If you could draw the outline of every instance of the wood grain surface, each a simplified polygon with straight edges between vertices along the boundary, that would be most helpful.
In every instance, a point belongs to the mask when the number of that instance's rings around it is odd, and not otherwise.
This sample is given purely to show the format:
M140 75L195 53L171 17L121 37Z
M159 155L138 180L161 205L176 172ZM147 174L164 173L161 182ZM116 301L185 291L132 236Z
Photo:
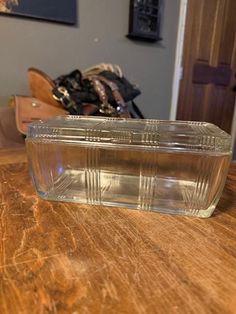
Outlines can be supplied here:
M7 164L17 163L26 162L27 159L26 154L25 146L23 144L22 147L14 148L8 148L0 149L0 165Z
M88 313L206 313L236 313L236 164L232 164L224 191L217 209L213 217L204 219L177 216L123 209L44 201L37 197L31 184L26 163L12 163L4 163L0 167L0 299L0 313L69 313L73 314Z

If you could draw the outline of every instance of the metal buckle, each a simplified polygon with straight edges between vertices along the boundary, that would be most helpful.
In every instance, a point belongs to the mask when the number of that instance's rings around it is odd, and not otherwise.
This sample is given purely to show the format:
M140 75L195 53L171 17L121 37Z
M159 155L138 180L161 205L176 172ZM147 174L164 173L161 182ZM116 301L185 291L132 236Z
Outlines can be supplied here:
M66 88L62 86L59 86L57 89L57 91L62 95L58 96L54 94L53 93L53 98L58 101L62 101L64 97L68 98L69 96L69 94Z
M116 110L115 109L115 108L108 103L104 103L102 104L101 105L101 106L99 110L100 113L106 114L111 115L109 114L114 114Z

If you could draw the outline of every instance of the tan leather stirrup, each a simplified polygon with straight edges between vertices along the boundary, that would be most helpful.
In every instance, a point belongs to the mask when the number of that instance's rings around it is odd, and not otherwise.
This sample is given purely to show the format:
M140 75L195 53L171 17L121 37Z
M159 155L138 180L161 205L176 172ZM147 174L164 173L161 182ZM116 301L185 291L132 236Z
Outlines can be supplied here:
M32 97L36 98L50 105L56 106L61 108L62 107L61 103L57 102L53 97L52 94L52 90L55 86L55 85L52 79L46 74L42 71L38 69L34 68L29 68L28 71L28 79L29 85L31 92Z
M53 106L46 103L38 99L30 97L24 96L16 96L15 94L14 99L15 110L16 124L17 128L22 134L26 134L27 132L27 128L29 123L40 120L44 120L57 116L63 115L67 115L68 113L67 111L60 107Z

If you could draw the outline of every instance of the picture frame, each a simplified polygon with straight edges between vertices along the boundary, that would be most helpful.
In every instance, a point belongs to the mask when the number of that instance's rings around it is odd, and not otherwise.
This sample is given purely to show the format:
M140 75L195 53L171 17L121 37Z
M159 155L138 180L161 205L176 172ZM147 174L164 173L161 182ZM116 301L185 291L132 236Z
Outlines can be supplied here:
M74 25L78 24L77 17L77 0L0 0L0 14L11 16L28 18L42 20L59 23Z
M129 17L129 31L127 37L134 40L140 40L154 42L161 41L162 39L160 35L161 29L161 25L163 6L163 0L130 0Z

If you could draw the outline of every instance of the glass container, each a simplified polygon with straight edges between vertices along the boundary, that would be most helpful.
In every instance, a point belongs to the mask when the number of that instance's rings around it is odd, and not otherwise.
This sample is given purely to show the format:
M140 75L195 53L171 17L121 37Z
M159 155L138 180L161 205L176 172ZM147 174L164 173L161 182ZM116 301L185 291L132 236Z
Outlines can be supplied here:
M40 121L30 124L26 140L29 164L32 180L38 195L47 200L74 202L107 206L122 207L142 210L202 217L209 217L213 212L218 202L224 186L231 157L231 139L229 135L213 124L201 122L165 121L147 119L145 120L101 117L67 116L54 118L44 122Z

